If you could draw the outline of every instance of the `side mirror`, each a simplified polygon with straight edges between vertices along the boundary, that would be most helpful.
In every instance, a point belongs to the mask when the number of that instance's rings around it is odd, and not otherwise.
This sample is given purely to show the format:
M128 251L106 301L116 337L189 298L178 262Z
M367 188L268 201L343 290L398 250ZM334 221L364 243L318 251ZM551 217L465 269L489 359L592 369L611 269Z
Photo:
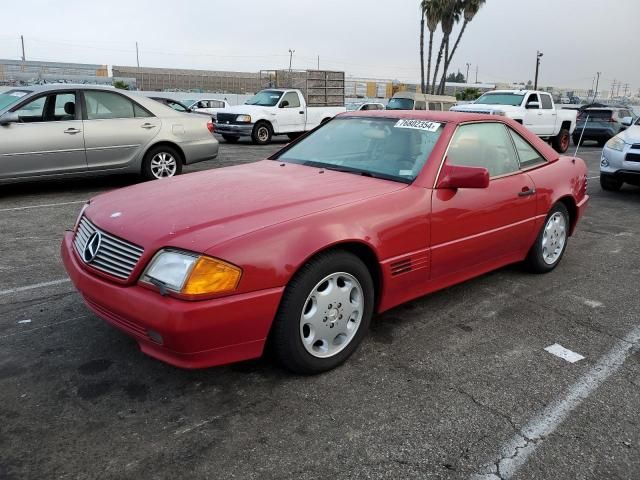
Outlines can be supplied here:
M289 102L287 100L283 100L281 103L279 108L284 108L289 106Z
M538 102L530 102L526 105L526 109L540 109L540 103Z
M632 126L633 122L633 117L629 116L625 117L624 117L621 122L623 126L629 127Z
M477 189L488 188L490 180L489 172L486 168L465 166L449 165L445 163L445 165L441 173L440 180L437 185L437 188L442 189L472 188Z
M6 126L12 123L19 123L20 119L19 115L15 112L7 112L1 116L0 117L0 125L5 126Z

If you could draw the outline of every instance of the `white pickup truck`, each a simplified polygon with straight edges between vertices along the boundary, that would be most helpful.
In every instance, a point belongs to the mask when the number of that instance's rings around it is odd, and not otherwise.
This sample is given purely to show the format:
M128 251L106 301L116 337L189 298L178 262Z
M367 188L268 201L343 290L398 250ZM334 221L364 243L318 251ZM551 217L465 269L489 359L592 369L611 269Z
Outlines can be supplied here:
M564 154L569 148L571 135L576 127L577 111L556 108L552 96L548 93L539 91L519 90L497 90L486 93L470 104L458 105L449 109L452 111L506 116L522 124L543 139L550 141L555 150Z
M261 71L261 80L270 87L261 91L240 106L232 107L217 114L215 129L228 143L235 143L243 136L250 137L254 144L264 145L271 142L273 135L287 135L292 139L314 128L338 114L346 111L344 100L344 72L337 72L317 70L307 71Z

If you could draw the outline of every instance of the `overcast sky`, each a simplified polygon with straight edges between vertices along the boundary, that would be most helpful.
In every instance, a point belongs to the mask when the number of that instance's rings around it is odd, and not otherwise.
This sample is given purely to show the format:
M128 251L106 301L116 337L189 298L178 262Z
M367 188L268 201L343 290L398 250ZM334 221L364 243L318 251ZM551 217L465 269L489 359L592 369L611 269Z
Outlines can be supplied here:
M27 59L107 64L135 65L135 42L139 41L141 66L251 71L289 66L289 48L294 49L293 68L315 67L319 54L321 67L343 70L353 76L397 79L415 82L419 81L419 2L412 0L325 0L321 2L308 0L194 0L179 2L172 0L137 0L129 2L70 0L55 3L48 0L3 1L2 10L3 26L0 35L0 58L20 58L20 34L24 35ZM466 74L466 62L472 63L470 78L475 81L475 67L479 66L479 82L533 81L536 50L544 52L540 77L541 85L590 88L596 72L602 71L601 89L609 90L614 79L630 85L635 93L640 87L640 63L637 46L637 32L640 10L640 0L487 0L486 5L468 27L452 66Z

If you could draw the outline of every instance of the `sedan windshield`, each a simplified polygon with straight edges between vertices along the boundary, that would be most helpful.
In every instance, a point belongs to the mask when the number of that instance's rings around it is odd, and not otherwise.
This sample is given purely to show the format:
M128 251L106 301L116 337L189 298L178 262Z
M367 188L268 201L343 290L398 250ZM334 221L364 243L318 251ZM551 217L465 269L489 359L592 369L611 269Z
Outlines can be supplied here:
M11 90L0 94L0 111L19 101L23 97L32 92L26 90Z
M402 98L391 98L386 107L387 110L413 110L414 106L414 102L412 99Z
M497 105L520 106L524 98L524 94L506 93L487 93L478 98L474 103L477 104L493 105Z
M305 165L406 183L411 183L421 171L443 130L445 124L430 121L383 118L349 117L339 117L329 122L274 158L280 161Z
M277 104L283 93L284 92L272 90L265 90L260 92L246 101L245 104L249 105L266 106L274 106Z

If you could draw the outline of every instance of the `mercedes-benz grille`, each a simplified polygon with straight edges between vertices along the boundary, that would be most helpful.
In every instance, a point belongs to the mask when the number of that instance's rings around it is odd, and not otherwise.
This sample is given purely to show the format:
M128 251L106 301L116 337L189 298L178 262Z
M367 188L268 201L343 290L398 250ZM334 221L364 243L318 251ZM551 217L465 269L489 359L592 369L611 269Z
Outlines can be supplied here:
M140 258L143 252L143 248L109 234L98 228L84 216L80 220L74 239L74 246L81 259L90 266L120 279L128 279Z

